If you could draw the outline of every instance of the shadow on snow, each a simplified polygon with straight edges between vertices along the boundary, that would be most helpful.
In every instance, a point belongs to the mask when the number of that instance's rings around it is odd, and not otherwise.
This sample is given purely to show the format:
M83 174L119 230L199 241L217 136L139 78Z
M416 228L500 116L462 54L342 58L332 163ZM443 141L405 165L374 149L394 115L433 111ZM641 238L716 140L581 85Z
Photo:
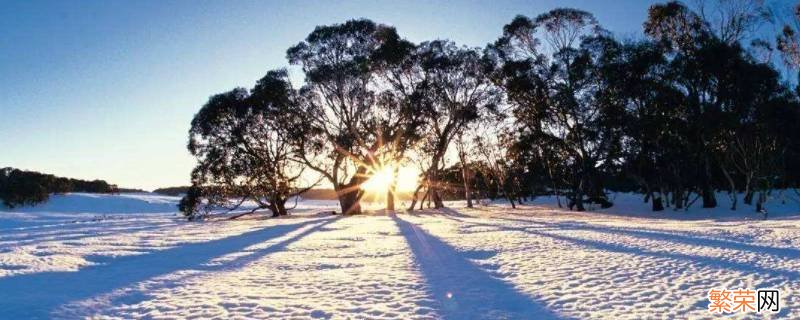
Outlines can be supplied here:
M446 319L554 319L559 318L530 297L519 292L503 281L495 278L463 257L469 254L459 252L449 245L424 231L415 225L392 215L393 219L406 239L426 280L431 295L438 305L440 315Z
M451 218L467 224L496 228L505 231L516 231L549 238L596 250L634 255L638 256L687 261L695 264L712 268L723 268L746 273L756 273L763 275L782 277L790 280L800 278L800 272L792 270L785 270L762 267L751 263L740 262L712 257L693 255L674 252L655 251L634 247L594 240L556 234L535 229L559 231L564 231L577 228L573 225L566 225L559 223L554 223L526 221L536 225L517 227L488 223L472 222ZM615 233L613 229L605 230L601 227L586 227L587 231ZM792 257L793 252L780 250L775 254ZM694 242L686 242L693 245L703 246L704 237ZM661 235L659 240L666 241L675 240L668 237ZM740 244L739 250L754 249ZM719 242L711 246L720 246ZM778 251L778 248L771 248Z
M609 233L670 242L692 245L746 251L757 254L767 254L783 258L795 259L800 258L800 250L791 248L786 248L766 246L703 236L698 236L676 232L667 232L654 230L599 226L573 222L560 222L556 223L546 222L537 222L528 220L508 218L496 217L496 219L530 223L548 226L556 228L560 230L569 230L569 229Z
M69 302L85 299L131 285L151 278L181 270L217 270L232 266L238 266L283 249L289 244L316 230L336 220L338 218L326 218L299 223L273 226L248 232L234 236L205 242L180 245L176 247L140 255L104 259L105 264L86 267L74 272L46 272L0 278L0 292L6 293L0 301L0 309L4 311L2 316L11 319L42 319L50 317L50 313L58 307ZM220 265L204 266L203 264L217 257L228 253L240 251L248 247L271 239L278 238L307 226L317 224L293 237L263 249L255 250L251 253Z

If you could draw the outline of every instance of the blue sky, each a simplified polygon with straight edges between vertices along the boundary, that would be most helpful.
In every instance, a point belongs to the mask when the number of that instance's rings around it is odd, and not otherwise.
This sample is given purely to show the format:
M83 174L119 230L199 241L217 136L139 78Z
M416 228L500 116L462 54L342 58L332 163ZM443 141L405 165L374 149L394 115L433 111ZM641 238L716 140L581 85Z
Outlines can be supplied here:
M316 25L336 23L352 18L364 17L395 26L403 37L416 42L444 37L469 46L482 46L498 37L503 26L518 14L533 16L556 7L577 7L594 13L605 27L623 37L638 36L651 1L358 1L339 3L332 1L122 1L0 1L0 167L10 166L84 179L103 179L121 186L149 189L186 184L194 161L185 149L190 119L210 95L239 86L249 87L269 69L286 66L285 50L305 37Z

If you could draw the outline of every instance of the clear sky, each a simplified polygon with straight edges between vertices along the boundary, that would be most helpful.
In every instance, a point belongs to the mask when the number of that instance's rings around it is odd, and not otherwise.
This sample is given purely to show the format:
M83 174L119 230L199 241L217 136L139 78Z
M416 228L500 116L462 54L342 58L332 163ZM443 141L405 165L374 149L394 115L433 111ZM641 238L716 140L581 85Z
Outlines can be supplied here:
M503 26L518 14L533 16L556 7L577 7L594 13L606 28L623 37L635 37L640 35L647 8L653 1L616 0L576 1L351 1L180 1L152 0L50 1L0 0L0 167L9 166L76 178L103 179L121 186L149 189L187 184L194 161L185 149L190 119L210 95L239 86L249 87L269 69L287 66L284 50L300 41L317 25L343 22L348 19L364 17L395 26L403 37L415 42L447 38L466 45L482 46L498 37Z

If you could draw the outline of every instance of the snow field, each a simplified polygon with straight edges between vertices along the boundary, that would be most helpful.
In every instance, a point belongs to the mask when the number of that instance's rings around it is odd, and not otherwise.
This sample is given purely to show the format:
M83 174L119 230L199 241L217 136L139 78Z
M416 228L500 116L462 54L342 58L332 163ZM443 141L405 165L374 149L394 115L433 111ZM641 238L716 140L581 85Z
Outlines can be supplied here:
M782 312L758 318L800 319L800 220L787 209L774 220L738 219L709 219L694 211L638 217L612 211L577 213L556 209L540 198L537 205L525 205L515 210L501 204L473 209L461 208L346 217L313 214L332 203L313 202L292 216L278 219L247 218L242 220L187 223L171 212L141 214L109 209L101 215L50 208L49 212L0 212L0 235L0 292L12 292L0 300L0 318L195 319L531 319L563 318L572 319L717 319L707 311L707 291L712 288L773 288L781 290ZM28 214L26 224L13 223L17 214ZM669 219L670 214L694 215L689 219ZM746 319L757 315L738 313L729 318ZM638 200L621 198L632 209ZM142 194L136 201L155 203Z

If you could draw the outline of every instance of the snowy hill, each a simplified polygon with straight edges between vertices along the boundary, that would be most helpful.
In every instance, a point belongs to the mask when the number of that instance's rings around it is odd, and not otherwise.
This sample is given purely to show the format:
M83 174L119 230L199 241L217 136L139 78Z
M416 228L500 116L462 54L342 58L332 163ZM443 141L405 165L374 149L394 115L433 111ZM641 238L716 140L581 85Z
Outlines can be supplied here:
M11 209L0 206L0 230L11 228L30 227L38 225L71 222L76 222L114 217L119 218L123 215L146 215L151 214L174 215L178 212L177 205L180 198L176 197L163 196L147 193L101 194L85 193L51 194L49 201L33 206L20 207Z
M132 213L168 213L177 211L177 204L180 199L179 197L165 196L148 193L99 194L93 193L70 193L68 194L57 194L51 195L49 201L35 206L23 207L8 211L34 213L47 212L76 213L111 214Z

